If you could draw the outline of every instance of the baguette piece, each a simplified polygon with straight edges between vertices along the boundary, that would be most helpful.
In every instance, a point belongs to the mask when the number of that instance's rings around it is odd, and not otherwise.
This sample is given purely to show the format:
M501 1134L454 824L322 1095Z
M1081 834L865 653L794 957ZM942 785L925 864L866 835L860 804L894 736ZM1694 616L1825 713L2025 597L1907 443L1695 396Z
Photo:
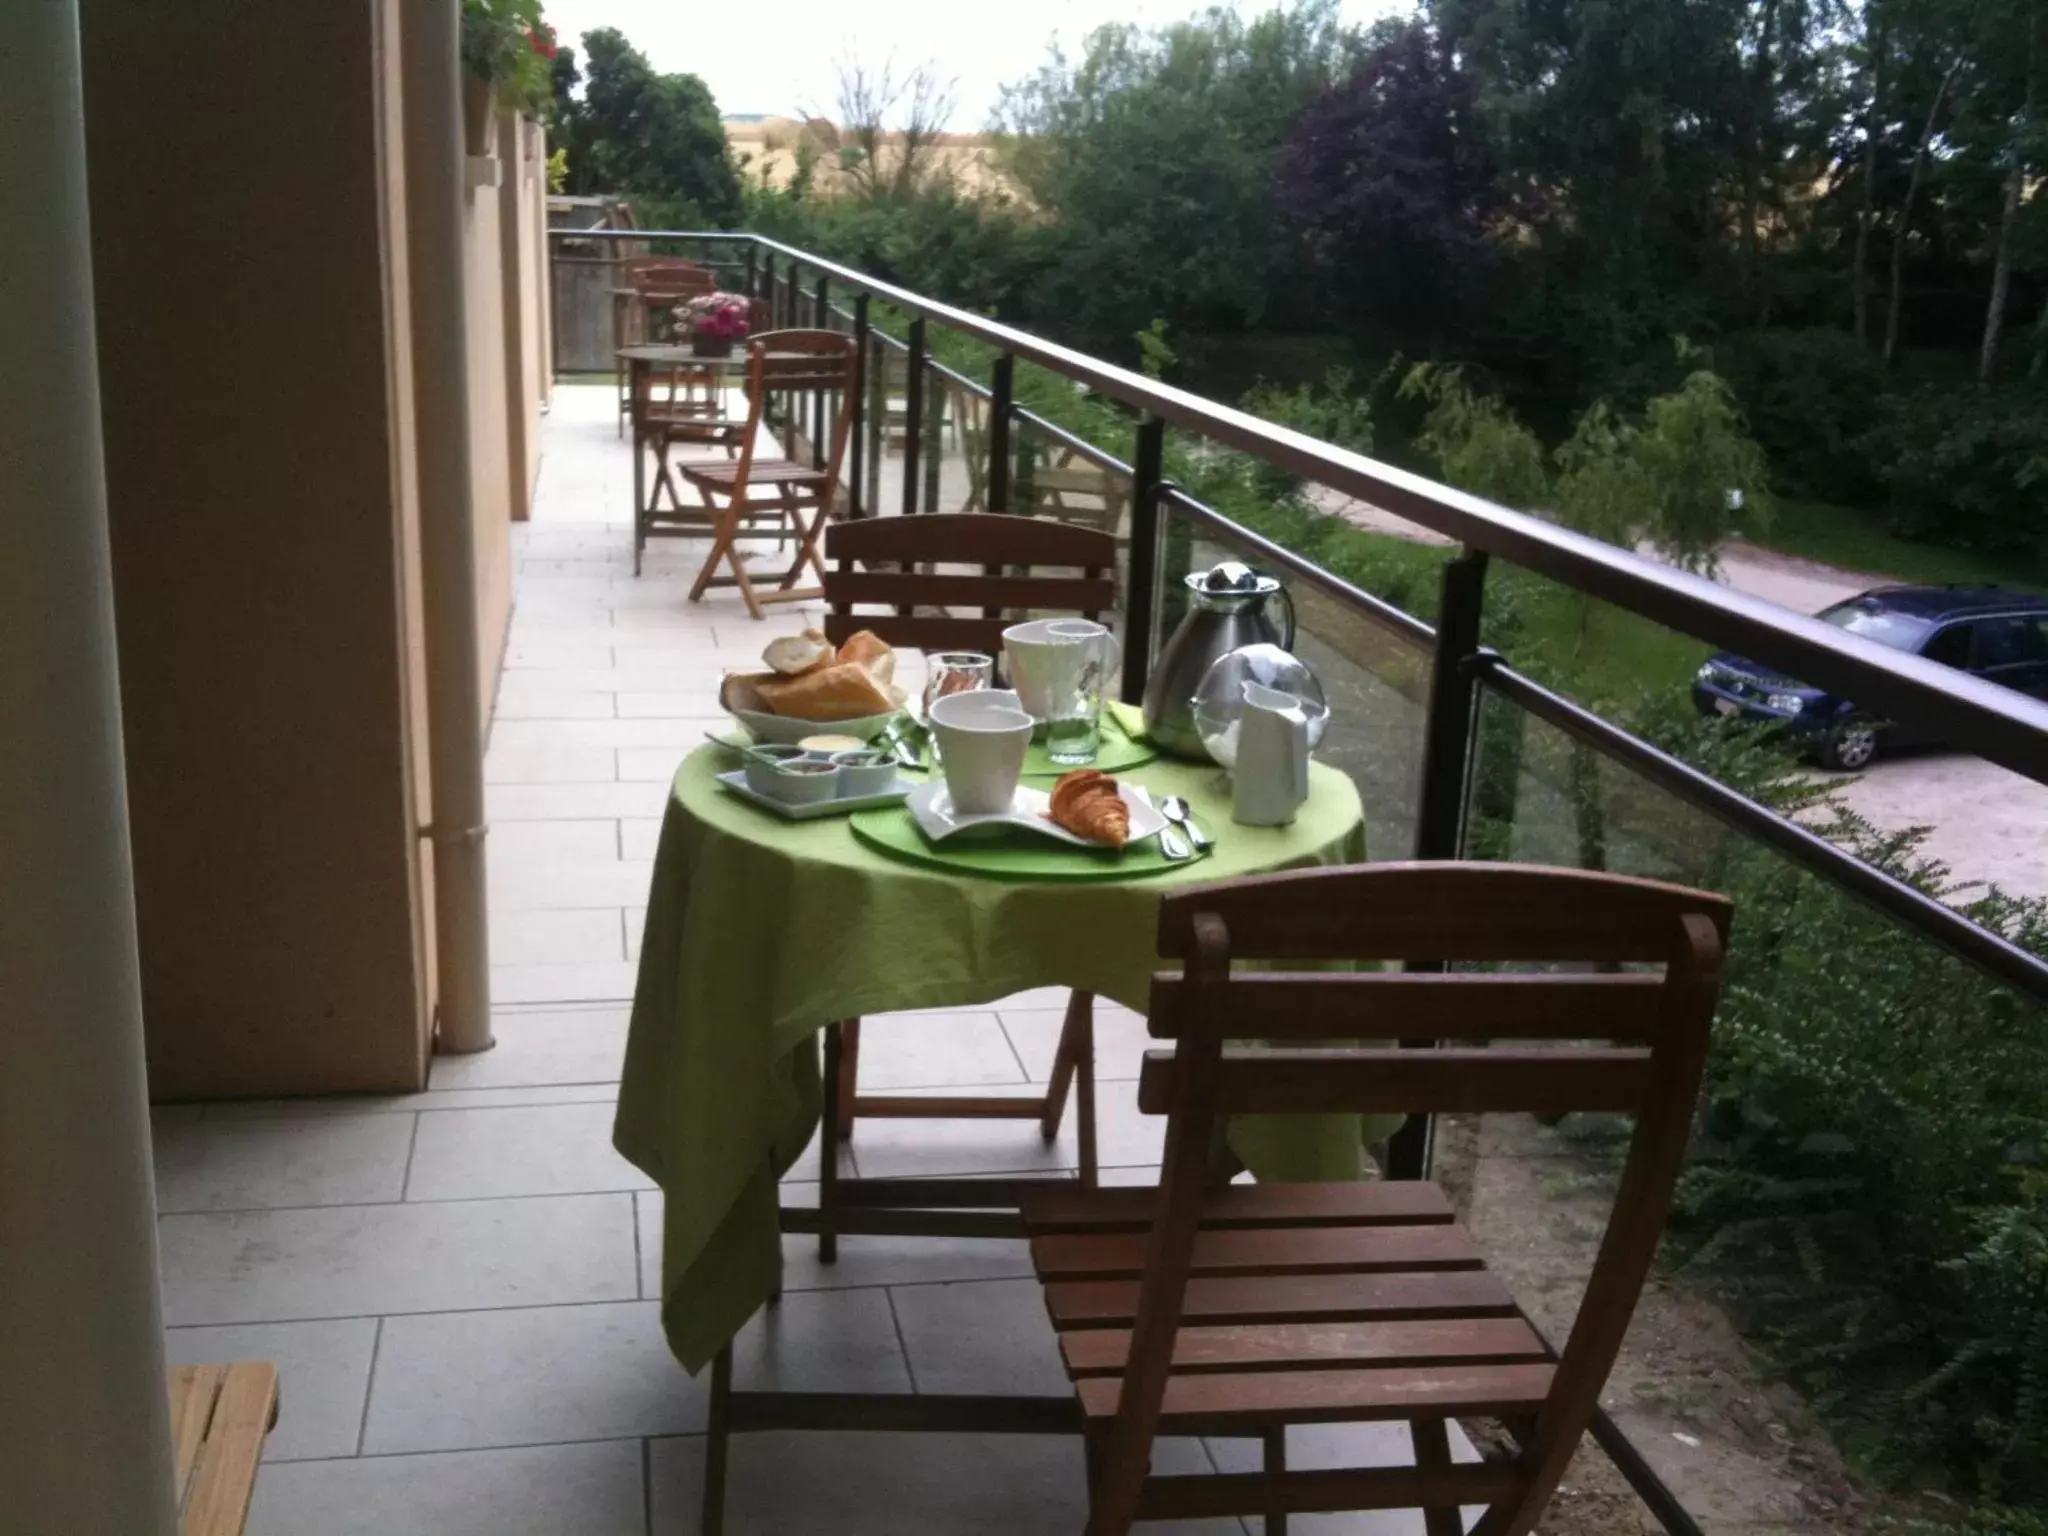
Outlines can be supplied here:
M858 663L836 662L795 677L779 677L758 683L759 695L773 713L790 718L825 723L886 714L898 707L888 692Z
M812 629L793 636L784 636L770 642L763 652L763 661L775 673L790 677L799 676L835 660L833 648L820 630Z
M762 683L777 681L779 674L769 672L749 674L729 673L722 683L719 697L720 707L730 712L773 713L760 691Z
M895 654L892 648L870 630L862 630L851 637L838 649L837 660L843 663L852 662L866 666L878 683L886 684L893 679L895 667Z

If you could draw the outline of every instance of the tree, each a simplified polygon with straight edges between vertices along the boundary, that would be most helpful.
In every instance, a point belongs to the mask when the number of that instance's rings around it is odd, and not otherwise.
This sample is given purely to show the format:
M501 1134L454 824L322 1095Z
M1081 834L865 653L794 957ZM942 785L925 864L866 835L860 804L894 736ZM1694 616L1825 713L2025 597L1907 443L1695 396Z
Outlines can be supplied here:
M1397 314L1414 322L1399 339L1430 351L1475 271L1485 264L1491 248L1492 225L1502 210L1490 153L1479 131L1472 85L1425 24L1414 21L1383 25L1350 75L1300 115L1285 145L1278 167L1279 204L1306 236L1326 275L1340 279L1357 300L1385 314L1387 294L1401 294Z
M661 217L728 228L737 222L741 212L740 190L716 104L707 87L693 74L661 74L615 29L601 28L583 34L583 69L569 50L559 50L555 63L556 98L569 157L568 190L586 194L631 194L644 204L658 204ZM583 88L580 98L573 93L580 78Z
M2025 0L2024 4L1993 7L1993 17L2025 35L2016 51L2025 59L2018 110L1997 123L1995 158L2004 166L2004 187L1994 247L1993 268L1979 357L1979 382L1990 383L1995 377L2015 255L2019 242L2020 216L2027 182L2038 176L2048 138L2040 121L2043 55L2048 46L2048 5L2041 0ZM1989 114L1995 121L2000 115L1995 104Z
M1059 237L1034 305L1059 332L1119 350L1133 333L1157 316L1181 330L1216 333L1318 313L1297 237L1278 214L1274 171L1287 135L1301 112L1349 69L1356 41L1328 0L1309 1L1248 20L1222 9L1156 31L1111 24L1091 34L1078 61L1059 54L1022 83L1005 89L998 110L1002 164Z
M876 68L853 56L838 63L837 122L823 124L833 140L827 147L837 151L840 171L857 196L871 202L904 202L926 189L937 173L936 152L954 109L954 82L941 76L936 65L928 61L899 76L892 58Z

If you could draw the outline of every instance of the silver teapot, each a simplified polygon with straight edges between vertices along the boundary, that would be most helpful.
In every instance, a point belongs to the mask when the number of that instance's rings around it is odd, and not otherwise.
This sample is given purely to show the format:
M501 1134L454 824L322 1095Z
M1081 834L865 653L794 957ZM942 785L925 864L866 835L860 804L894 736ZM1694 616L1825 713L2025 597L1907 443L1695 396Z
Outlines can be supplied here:
M1227 561L1207 571L1188 574L1183 580L1190 596L1187 612L1157 657L1143 699L1147 736L1164 751L1198 761L1210 759L1194 720L1194 695L1213 662L1226 653L1259 641L1291 649L1296 629L1293 605L1279 580L1262 574L1237 561ZM1266 611L1270 600L1279 596L1286 615L1284 631Z

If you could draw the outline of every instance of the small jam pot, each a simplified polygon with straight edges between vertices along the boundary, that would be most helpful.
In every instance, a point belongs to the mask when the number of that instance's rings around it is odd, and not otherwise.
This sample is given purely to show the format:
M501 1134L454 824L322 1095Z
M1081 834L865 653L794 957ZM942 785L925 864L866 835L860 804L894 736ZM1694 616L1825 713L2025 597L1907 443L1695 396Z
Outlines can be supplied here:
M835 753L830 760L836 767L839 781L838 794L845 798L865 797L885 793L894 788L898 766L892 756L880 751L863 748Z
M768 773L767 786L762 792L787 804L812 804L834 798L839 791L839 768L833 763L811 755L774 763Z

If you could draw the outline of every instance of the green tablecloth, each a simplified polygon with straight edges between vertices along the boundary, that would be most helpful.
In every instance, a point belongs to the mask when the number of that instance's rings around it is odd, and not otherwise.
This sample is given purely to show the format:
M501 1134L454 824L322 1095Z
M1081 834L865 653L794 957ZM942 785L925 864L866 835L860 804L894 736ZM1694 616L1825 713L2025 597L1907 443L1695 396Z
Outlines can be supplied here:
M672 1351L693 1372L707 1362L773 1292L781 1263L776 1181L810 1141L821 1115L817 1032L834 1020L901 1010L984 1003L1047 985L1091 991L1143 1012L1156 959L1157 906L1166 889L1265 871L1362 860L1365 836L1356 789L1341 772L1316 764L1310 800L1293 826L1275 830L1235 826L1216 769L1157 761L1125 776L1158 792L1184 794L1219 842L1215 853L1172 872L1126 883L1071 884L986 880L912 865L857 842L842 818L791 824L720 790L713 775L735 760L721 747L692 752L676 775L654 866L614 1135L615 1147L665 1191L661 1315ZM1231 1136L1241 1158L1264 1178L1357 1177L1361 1149L1357 1117L1240 1123Z

